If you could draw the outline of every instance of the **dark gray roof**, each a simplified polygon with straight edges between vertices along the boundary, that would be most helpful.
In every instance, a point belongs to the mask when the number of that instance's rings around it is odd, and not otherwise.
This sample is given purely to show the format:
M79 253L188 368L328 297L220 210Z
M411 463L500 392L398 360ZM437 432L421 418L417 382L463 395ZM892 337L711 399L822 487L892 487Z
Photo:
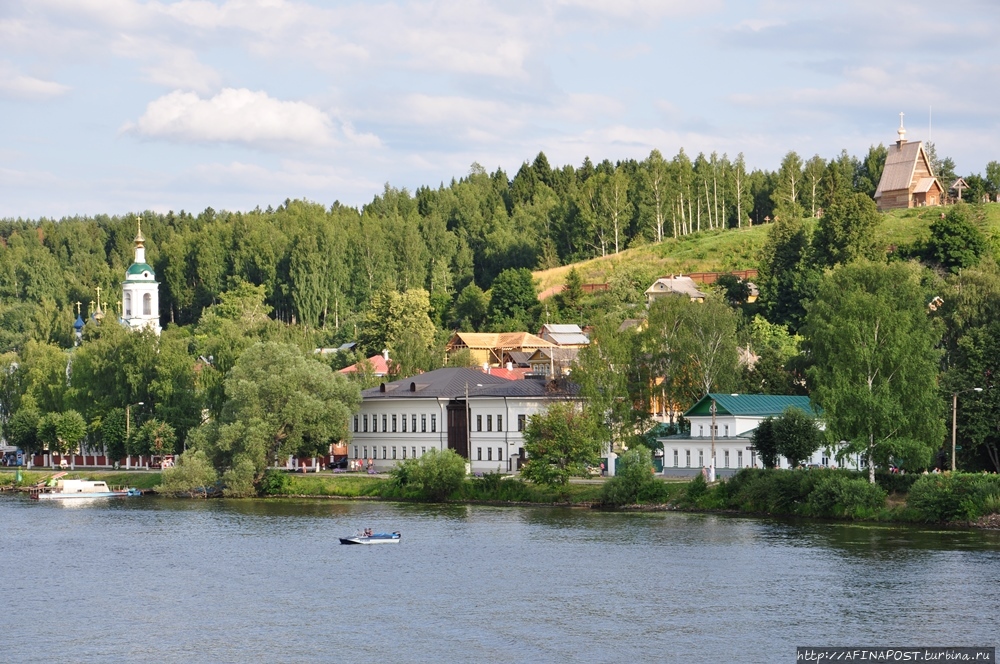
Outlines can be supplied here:
M480 385L484 386L525 381L510 381L504 378L487 374L478 369L466 368L445 368L395 381L362 391L362 399L396 398L453 398L465 395L467 386L470 394Z
M522 380L506 381L506 384L495 384L478 386L474 389L470 388L469 398L482 397L505 397L512 398L516 397L559 398L575 398L579 393L579 385L566 381L553 381L528 378Z

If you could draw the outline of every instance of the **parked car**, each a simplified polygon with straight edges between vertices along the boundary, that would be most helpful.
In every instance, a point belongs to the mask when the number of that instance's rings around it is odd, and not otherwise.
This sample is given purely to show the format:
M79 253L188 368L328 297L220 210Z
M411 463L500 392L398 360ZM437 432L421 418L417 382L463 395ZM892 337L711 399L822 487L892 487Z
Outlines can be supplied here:
M339 469L346 470L348 467L348 459L346 456L340 459L328 462L326 466L327 470L334 470Z

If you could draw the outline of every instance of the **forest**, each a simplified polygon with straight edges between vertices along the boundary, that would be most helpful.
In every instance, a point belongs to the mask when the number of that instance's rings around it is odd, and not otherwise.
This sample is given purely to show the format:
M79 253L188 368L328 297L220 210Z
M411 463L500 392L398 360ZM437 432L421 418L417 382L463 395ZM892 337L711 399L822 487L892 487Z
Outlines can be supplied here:
M274 356L255 361L292 363L306 384L348 406L358 399L336 377L317 374L280 348L297 347L303 355L357 341L357 351L315 355L327 373L387 348L399 375L441 366L445 342L454 330L536 330L540 322L575 322L592 327L602 349L623 354L616 365L634 367L616 386L608 385L608 357L586 356L579 377L605 398L619 388L630 409L642 413L656 399L681 407L702 392L721 389L821 392L821 354L817 294L850 271L852 284L888 278L904 281L919 309L943 292L943 306L929 317L935 380L943 391L965 389L992 376L1000 291L996 246L987 221L990 205L952 205L926 236L904 246L875 246L872 231L883 219L871 201L887 155L884 146L872 146L862 158L843 152L830 160L788 152L777 171L747 170L743 156L677 154L668 160L655 150L645 159L552 167L542 153L512 176L473 164L465 177L411 192L389 186L361 208L296 200L248 212L206 211L0 221L0 420L6 440L28 447L70 448L83 439L117 453L182 450L190 438L222 459L239 408L250 408L251 397L237 399L240 358L259 341L273 346ZM729 348L726 370L694 377L686 358L665 356L661 331L683 318L696 337L701 314L655 306L648 314L650 324L615 351L622 320L648 317L642 293L658 275L642 264L622 261L608 278L608 290L585 295L578 272L570 270L563 292L540 303L532 272L679 238L735 233L767 226L767 242L758 260L760 299L750 303L748 287L737 279L721 279L710 300L723 308ZM159 284L162 336L128 332L112 323L120 313L121 282L132 256L139 221ZM1000 468L997 456L999 400L988 390L968 401L983 414L963 425L979 443L965 452L968 466ZM341 430L330 419L309 433L286 436L257 454L319 449ZM1000 194L1000 163L993 161L984 175L966 175L968 202ZM942 183L955 176L953 163L927 148ZM634 435L649 424L623 412L620 427ZM87 323L79 343L72 327L78 315ZM650 393L651 374L664 378L657 395ZM230 453L222 466L237 464ZM940 436L937 430L911 436Z

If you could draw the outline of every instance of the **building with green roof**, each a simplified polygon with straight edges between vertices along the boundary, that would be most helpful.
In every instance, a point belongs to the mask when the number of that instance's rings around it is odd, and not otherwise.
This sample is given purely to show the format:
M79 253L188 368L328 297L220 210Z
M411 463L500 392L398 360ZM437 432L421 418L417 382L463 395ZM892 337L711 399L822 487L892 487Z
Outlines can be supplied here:
M122 283L122 322L134 330L151 329L161 334L158 297L158 285L153 268L146 262L144 245L145 241L141 231L140 221L135 241L135 254L134 261L127 270L125 279Z

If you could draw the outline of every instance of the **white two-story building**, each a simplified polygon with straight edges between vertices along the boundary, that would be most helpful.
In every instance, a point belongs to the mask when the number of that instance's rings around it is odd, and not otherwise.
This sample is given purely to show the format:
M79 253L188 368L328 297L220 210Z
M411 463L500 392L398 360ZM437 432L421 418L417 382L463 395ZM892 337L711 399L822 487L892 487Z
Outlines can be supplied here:
M420 457L431 449L452 449L469 461L473 472L514 472L524 458L522 433L528 417L557 400L576 399L574 387L557 387L551 382L540 379L510 380L470 368L446 368L380 385L362 392L362 405L351 424L352 437L348 451L349 459L371 462L378 471L388 470L404 459Z

